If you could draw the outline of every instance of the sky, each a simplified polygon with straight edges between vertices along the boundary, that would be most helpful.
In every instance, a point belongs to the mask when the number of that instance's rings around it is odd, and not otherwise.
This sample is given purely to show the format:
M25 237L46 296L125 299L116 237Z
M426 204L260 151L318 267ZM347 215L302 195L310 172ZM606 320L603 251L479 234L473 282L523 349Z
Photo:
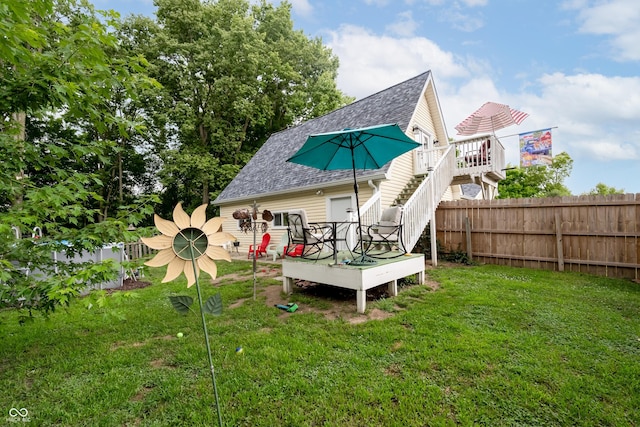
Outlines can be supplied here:
M640 193L640 0L291 0L293 25L310 37L320 37L339 59L338 88L347 95L362 98L431 69L449 138L464 139L454 128L487 101L502 103L530 114L519 126L512 126L495 132L506 149L507 163L519 164L519 133L552 128L554 154L566 151L574 161L572 174L565 182L574 195L586 193L600 183L631 193ZM94 0L94 5L101 9L113 9L125 16L132 13L154 16L155 8L151 0Z

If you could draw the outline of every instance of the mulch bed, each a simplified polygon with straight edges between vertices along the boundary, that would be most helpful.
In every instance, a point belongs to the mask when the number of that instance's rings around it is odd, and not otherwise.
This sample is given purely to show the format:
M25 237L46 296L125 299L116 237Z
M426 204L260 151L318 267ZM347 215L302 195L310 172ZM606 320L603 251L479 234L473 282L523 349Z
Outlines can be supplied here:
M118 288L112 289L112 291L126 291L144 288L151 285L152 283L150 282L138 280L134 280L129 278L130 279L125 279L123 282L123 286Z

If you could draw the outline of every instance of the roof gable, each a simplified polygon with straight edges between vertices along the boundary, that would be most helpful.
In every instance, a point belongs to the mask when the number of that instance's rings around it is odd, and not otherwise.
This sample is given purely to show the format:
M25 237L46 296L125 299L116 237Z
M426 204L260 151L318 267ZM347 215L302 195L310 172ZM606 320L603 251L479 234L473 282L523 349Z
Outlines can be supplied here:
M323 184L352 180L353 172L349 170L324 171L297 164L286 162L304 143L309 135L336 131L348 128L353 129L376 125L397 123L401 129L406 130L422 93L430 77L430 72L428 71L413 78L362 99L325 115L305 122L299 125L273 134L217 198L213 203L218 204L237 200L250 199L269 194L286 192L309 187L317 187ZM357 171L358 180L385 173L390 165L377 170Z

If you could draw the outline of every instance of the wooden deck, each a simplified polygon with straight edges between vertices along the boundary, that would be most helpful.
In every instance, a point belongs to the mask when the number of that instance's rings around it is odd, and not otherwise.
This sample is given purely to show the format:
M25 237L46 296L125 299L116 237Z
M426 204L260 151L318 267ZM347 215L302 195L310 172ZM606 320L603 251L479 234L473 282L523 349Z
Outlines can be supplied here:
M293 291L294 279L301 279L343 288L356 290L356 304L358 313L364 313L366 309L366 290L388 283L388 291L391 296L397 296L397 280L408 276L415 275L419 284L424 284L425 260L423 254L407 254L396 258L380 260L375 264L366 266L352 266L348 264L334 264L333 258L315 261L297 258L287 258L282 261L283 291L288 294ZM345 256L339 256L337 260L343 260Z

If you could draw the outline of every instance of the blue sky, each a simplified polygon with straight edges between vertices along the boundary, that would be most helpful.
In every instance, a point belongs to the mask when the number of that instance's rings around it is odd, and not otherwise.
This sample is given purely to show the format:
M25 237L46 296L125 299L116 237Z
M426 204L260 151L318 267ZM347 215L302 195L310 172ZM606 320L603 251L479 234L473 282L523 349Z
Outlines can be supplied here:
M565 151L574 159L572 176L565 182L575 195L587 192L600 182L629 192L640 193L640 1L636 0L368 0L292 0L294 26L309 36L320 37L340 59L338 86L346 94L360 98L371 94L428 70L432 71L449 136L461 140L454 127L488 100L506 104L530 114L522 124L496 132L507 151L507 162L518 164L518 137L511 134L553 127L554 153ZM123 15L138 13L152 16L155 10L151 0L93 0L97 7L117 10Z

